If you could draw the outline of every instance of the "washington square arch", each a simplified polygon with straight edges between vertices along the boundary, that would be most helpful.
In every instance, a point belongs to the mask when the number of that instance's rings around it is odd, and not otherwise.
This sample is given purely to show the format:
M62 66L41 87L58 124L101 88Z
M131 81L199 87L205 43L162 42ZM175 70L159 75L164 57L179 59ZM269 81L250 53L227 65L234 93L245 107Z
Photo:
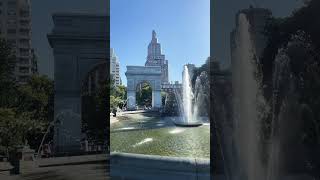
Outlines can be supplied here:
M91 79L87 76L95 69L102 69L96 67L102 66L106 74L110 71L108 70L109 48L109 20L108 15L103 15L71 13L58 13L53 15L54 26L51 33L48 34L48 39L50 44L53 49L54 59L54 84L55 88L54 107L54 117L56 122L54 126L55 131L54 136L54 148L56 152L69 152L80 151L80 142L82 138L81 126L82 118L82 94L83 84L92 84ZM90 82L83 82L88 78Z
M127 105L128 110L135 110L136 108L136 90L138 85L142 83L149 83L152 89L152 105L153 109L157 109L161 108L161 67L157 67L157 66L153 67L137 66L127 66L127 70L126 74L127 80L127 96L128 100Z

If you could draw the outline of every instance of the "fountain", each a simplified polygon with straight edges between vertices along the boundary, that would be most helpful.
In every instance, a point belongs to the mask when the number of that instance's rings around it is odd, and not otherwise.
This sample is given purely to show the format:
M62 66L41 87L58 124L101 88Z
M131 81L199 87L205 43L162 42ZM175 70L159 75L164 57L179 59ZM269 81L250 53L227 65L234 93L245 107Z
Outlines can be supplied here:
M261 147L259 139L260 127L261 126L259 110L258 111L259 104L264 104L264 99L261 94L259 87L259 81L255 75L258 67L256 64L256 53L254 48L250 31L250 24L245 14L240 14L238 18L239 25L238 34L236 54L238 58L234 65L233 76L234 110L234 124L232 136L233 136L234 155L229 154L230 158L233 162L229 162L233 178L238 177L235 179L245 179L249 180L264 179L266 175L266 169L262 162L260 149Z
M192 90L191 80L189 72L189 69L187 65L184 65L183 76L183 80L182 84L183 86L182 93L182 97L180 96L178 92L175 92L177 99L179 109L180 113L180 117L174 119L174 123L176 126L189 127L194 127L201 126L202 122L199 117L197 111L198 107L198 103L197 99L198 99L194 94ZM195 88L197 92L200 88L200 83L196 83L197 85ZM197 81L199 82L199 77L197 77ZM196 95L198 94L200 93L196 93Z

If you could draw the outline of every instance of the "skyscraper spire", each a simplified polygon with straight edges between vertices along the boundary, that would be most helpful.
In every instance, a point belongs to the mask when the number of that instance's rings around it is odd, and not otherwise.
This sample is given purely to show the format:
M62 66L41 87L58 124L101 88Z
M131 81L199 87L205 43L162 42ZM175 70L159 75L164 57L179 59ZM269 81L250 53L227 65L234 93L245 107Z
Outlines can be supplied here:
M152 37L153 39L156 38L156 33L154 29L152 32Z
M152 42L157 42L157 39L155 30L153 30L152 33Z

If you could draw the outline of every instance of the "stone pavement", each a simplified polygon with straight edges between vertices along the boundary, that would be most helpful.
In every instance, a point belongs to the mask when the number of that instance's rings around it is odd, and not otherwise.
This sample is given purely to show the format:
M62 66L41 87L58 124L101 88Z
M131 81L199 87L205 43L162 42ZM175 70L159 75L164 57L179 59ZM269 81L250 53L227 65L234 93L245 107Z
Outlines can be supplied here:
M0 179L3 180L106 180L109 174L106 169L108 164L104 163L102 164L94 164L72 165L64 166L52 167L40 168L34 171L22 174L21 175L11 176L0 175Z
M57 164L56 160L52 161L52 160L45 162L41 162L44 164L36 168L29 170L18 175L11 176L7 173L0 173L0 180L104 180L109 179L109 160L106 159L101 161L92 161L84 162L86 161L71 162L69 165L61 160L61 164ZM76 159L88 159L89 156L83 156Z

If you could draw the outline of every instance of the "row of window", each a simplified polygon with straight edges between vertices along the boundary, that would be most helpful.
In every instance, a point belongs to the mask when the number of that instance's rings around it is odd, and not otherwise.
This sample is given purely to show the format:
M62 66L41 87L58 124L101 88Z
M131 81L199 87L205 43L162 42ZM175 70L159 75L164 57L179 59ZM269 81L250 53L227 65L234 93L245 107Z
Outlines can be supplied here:
M27 10L20 10L19 13L20 17L29 17L30 16L30 12ZM16 16L17 14L17 13L15 9L10 9L7 11L7 15L10 16ZM1 9L0 10L0 15L4 14L3 13Z
M19 76L19 82L27 82L29 78L29 76Z
M19 48L19 55L22 56L29 57L30 53L29 49L27 48ZM12 49L12 53L16 54L16 49L14 49L16 48Z
M28 39L19 39L19 43L23 45L27 45L28 46L30 42L30 40ZM16 43L16 39L8 39L7 41L10 45L14 45L15 47Z
M31 71L29 69L31 68L27 67L19 67L19 72L22 73L28 73Z
M7 5L11 7L13 6L16 6L17 4L17 2L15 1L9 1L8 0ZM3 2L0 2L0 6L3 6Z
M17 20L15 19L9 19L8 18L7 23L8 26L17 25ZM20 20L20 25L23 26L29 26L30 25L30 21L28 20Z
M19 33L22 35L29 35L30 31L30 29L24 29L26 28L22 29L19 29ZM7 29L7 34L12 34L10 35L15 34L17 33L17 30L15 29Z
M21 48L19 49L20 55L25 56L29 56L29 53L31 51L27 48Z
M29 63L29 59L27 58L20 58L19 60L19 64L26 65L30 64Z

